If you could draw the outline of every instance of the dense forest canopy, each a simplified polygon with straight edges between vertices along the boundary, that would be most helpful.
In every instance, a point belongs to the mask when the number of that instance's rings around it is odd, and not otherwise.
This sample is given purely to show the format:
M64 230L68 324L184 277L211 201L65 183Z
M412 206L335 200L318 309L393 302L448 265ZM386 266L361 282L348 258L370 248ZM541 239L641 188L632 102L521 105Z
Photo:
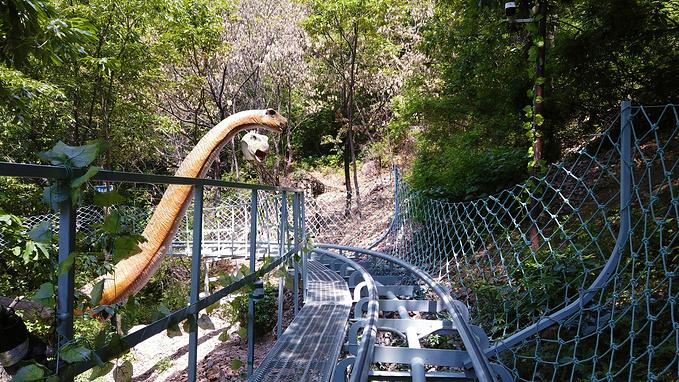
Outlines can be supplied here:
M356 162L375 160L384 166L392 162L411 168L410 182L417 188L440 190L446 197L459 200L494 192L525 178L535 131L533 105L539 101L544 107L537 128L545 143L543 160L559 161L565 148L606 125L623 98L646 104L677 102L679 83L679 5L673 0L590 0L544 1L544 18L537 18L531 1L518 1L521 12L537 21L523 24L506 22L502 1L482 0L405 1L401 0L239 0L107 1L8 0L0 3L0 161L38 162L38 155L59 140L75 145L98 139L107 143L97 165L116 170L170 173L206 130L227 116L243 109L273 107L290 118L286 131L274 143L269 165L280 180L298 168L325 165L344 172L349 196L359 194ZM39 199L39 188L2 178L0 182L0 207L29 212ZM219 178L249 180L255 173L232 145L224 151L209 175ZM546 47L545 76L536 76L536 47ZM544 86L544 96L535 99L535 84ZM14 195L36 202L18 206ZM537 32L540 19L545 23L545 38Z

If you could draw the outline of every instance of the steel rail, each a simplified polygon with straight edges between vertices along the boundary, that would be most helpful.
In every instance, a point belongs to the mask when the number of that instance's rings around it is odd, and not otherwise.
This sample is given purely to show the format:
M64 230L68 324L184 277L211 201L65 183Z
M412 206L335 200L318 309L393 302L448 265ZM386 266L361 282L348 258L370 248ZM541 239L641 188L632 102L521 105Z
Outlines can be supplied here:
M472 366L476 375L480 381L485 382L496 381L495 374L491 365L484 352L474 338L474 334L465 320L461 311L453 302L453 300L446 288L434 280L426 273L420 270L414 266L404 261L389 255L376 251L360 248L348 246L329 244L316 244L317 247L324 249L332 249L364 254L383 259L398 265L409 271L427 284L439 297L445 305L446 309L452 317L454 323L469 355Z
M369 372L369 367L372 362L373 354L377 333L377 323L379 311L379 307L377 303L378 293L376 284L369 272L356 262L344 256L322 249L314 248L311 252L330 257L343 262L349 265L361 274L367 286L369 300L366 316L366 323L364 327L361 342L358 347L349 382L360 382L367 381Z

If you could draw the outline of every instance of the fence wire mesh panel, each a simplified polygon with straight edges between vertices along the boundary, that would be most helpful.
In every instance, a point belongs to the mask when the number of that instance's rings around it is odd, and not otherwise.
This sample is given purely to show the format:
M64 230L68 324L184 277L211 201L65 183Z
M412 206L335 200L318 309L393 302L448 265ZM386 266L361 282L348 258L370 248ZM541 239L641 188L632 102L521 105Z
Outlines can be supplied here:
M382 208L386 205L390 207L393 203L393 194L394 180L392 172L383 171L373 178L360 183L361 191L362 207L359 212L355 202L356 197L354 194L351 208L347 209L346 202L345 190L325 190L329 191L315 196L311 193L307 194L305 199L306 227L308 235L313 238L314 242L333 243L367 247L383 234L387 226L387 222L392 212L391 208Z
M202 251L204 258L245 258L249 256L249 231L251 215L250 208L250 191L228 190L217 194L208 188L203 212ZM83 234L93 233L94 225L102 223L106 215L114 211L120 215L121 223L135 233L141 234L154 210L138 206L122 205L106 208L90 205L77 208L77 231ZM273 256L278 254L278 242L280 223L281 193L275 192L259 191L257 249L259 256ZM192 245L193 206L190 204L180 220L169 256L190 256ZM29 228L46 221L50 222L54 230L58 229L59 224L58 213L27 216L23 218L24 225ZM291 233L293 223L292 208L292 200L289 196L287 201L288 213L288 229ZM0 246L5 244L0 236ZM287 243L289 248L293 243Z
M455 203L434 199L411 189L404 183L398 185L398 212L395 223L380 248L415 265L448 283L455 298L470 306L472 321L488 331L492 343L487 353L505 364L519 380L667 381L679 379L679 314L676 282L679 263L679 204L677 170L679 158L679 118L676 104L657 107L631 107L624 103L622 112L607 129L591 137L581 148L562 163L548 167L543 175L495 195L472 201Z

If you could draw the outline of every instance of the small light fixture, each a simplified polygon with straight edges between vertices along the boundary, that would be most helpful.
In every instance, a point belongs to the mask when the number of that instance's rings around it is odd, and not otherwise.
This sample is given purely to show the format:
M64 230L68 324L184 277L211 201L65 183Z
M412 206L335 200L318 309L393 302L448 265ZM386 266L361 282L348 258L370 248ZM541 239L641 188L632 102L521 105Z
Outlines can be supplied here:
M509 23L530 23L535 20L532 18L524 18L518 19L516 18L518 11L517 7L516 2L505 2L505 14Z

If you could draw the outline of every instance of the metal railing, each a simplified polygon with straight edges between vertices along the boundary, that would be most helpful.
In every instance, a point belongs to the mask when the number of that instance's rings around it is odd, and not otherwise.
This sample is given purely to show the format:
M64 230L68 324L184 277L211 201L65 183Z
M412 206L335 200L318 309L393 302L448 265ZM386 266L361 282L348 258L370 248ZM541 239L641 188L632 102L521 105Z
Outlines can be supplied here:
M517 380L676 380L679 375L677 300L676 276L679 272L677 245L679 241L679 199L677 189L677 170L679 166L679 105L637 106L625 101L609 127L583 138L583 143L562 162L547 166L544 174L493 195L465 202L449 202L411 189L404 183L398 186L398 207L393 228L376 247L431 274L449 285L454 297L469 306L474 322L488 330L492 343L485 353L489 357L495 357L507 366Z
M86 361L72 364L62 364L57 366L58 375L63 379L69 379L90 369L101 362L111 360L125 351L173 325L190 317L197 323L199 311L217 302L222 298L244 287L252 284L264 275L282 265L298 253L303 252L301 243L305 242L303 208L304 196L301 191L289 188L221 181L209 179L180 177L101 170L90 181L152 184L157 185L188 185L193 187L193 228L190 296L189 305L134 332L122 337L121 341L95 350L96 356ZM206 297L199 298L204 192L204 187L215 187L251 191L249 244L250 254L250 273ZM280 251L277 259L256 270L256 257L258 241L258 195L261 191L276 193L280 199L282 219L278 219L280 232L277 236ZM57 305L56 309L57 349L72 341L74 334L73 320L74 304L74 265L70 265L57 276ZM51 180L68 180L83 175L86 170L51 166L0 162L0 177L41 178ZM59 203L58 246L58 261L61 265L75 249L77 211L71 200L67 199ZM189 351L188 380L196 381L198 333L195 325L189 333ZM252 374L254 352L253 323L253 299L250 295L248 322L248 373ZM287 217L288 194L292 195L293 246L284 241L289 232Z

